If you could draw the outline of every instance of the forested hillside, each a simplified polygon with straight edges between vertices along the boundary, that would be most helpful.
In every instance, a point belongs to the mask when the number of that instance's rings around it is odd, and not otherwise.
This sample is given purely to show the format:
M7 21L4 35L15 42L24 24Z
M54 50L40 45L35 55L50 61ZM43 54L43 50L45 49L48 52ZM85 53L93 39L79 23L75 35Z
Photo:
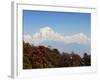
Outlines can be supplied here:
M35 46L28 43L23 42L23 69L29 69L44 68L50 68L65 67L70 67L85 66L90 66L91 64L91 55L90 55L86 53L84 53L83 57L79 57L81 56L79 54L74 52L70 53L65 52L61 53L60 53L58 49L54 49L49 47L50 46L46 47L41 45L39 46Z

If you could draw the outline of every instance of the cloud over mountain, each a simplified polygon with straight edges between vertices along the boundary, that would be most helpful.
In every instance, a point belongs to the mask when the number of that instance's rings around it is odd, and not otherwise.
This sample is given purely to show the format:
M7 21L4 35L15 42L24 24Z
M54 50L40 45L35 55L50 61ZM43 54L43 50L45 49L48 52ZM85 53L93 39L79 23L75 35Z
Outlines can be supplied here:
M81 33L75 34L70 36L66 35L67 36L62 35L62 34L55 31L49 27L44 27L40 29L39 32L34 33L33 35L29 35L29 34L24 35L24 40L25 42L34 43L32 44L38 45L47 40L49 41L53 41L62 42L66 44L75 43L79 44L88 45L90 44L90 40L85 34Z

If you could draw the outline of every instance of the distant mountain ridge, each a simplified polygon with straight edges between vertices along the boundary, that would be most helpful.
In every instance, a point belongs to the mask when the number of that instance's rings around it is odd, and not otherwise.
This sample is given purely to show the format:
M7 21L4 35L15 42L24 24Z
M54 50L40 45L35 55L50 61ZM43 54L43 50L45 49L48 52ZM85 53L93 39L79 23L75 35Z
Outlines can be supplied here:
M65 43L59 42L61 43L54 41L45 41L43 42L39 45L43 45L47 47L50 46L52 48L56 48L61 52L67 52L72 53L70 52L75 52L81 56L83 56L84 52L88 52L86 53L91 54L91 49L90 45L88 46L80 44L74 43L68 44L66 45Z

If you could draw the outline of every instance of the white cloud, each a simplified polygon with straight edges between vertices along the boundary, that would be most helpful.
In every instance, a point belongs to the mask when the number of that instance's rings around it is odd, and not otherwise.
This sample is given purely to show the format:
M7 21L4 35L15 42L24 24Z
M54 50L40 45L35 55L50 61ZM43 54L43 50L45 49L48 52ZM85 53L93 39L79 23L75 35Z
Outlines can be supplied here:
M81 33L76 34L71 36L64 36L59 33L56 32L49 27L43 27L45 28L41 28L39 32L37 32L34 34L32 36L27 34L28 35L24 35L24 40L25 42L34 43L32 44L36 45L40 44L46 40L54 41L61 42L66 43L64 44L76 43L85 45L89 45L90 44L90 40L85 34Z
M33 40L31 36L27 34L25 35L24 36L24 41L32 44L33 42Z

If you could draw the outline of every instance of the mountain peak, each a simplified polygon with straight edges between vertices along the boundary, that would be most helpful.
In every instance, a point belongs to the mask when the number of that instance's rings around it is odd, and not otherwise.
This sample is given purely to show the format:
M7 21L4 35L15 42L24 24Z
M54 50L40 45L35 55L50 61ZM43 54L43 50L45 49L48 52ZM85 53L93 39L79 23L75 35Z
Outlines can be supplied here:
M53 30L48 26L41 28L40 31L48 31Z
M47 26L48 27L44 27L40 29L40 33L42 36L46 35L50 35L49 34L54 32L52 28L51 30L51 28Z

